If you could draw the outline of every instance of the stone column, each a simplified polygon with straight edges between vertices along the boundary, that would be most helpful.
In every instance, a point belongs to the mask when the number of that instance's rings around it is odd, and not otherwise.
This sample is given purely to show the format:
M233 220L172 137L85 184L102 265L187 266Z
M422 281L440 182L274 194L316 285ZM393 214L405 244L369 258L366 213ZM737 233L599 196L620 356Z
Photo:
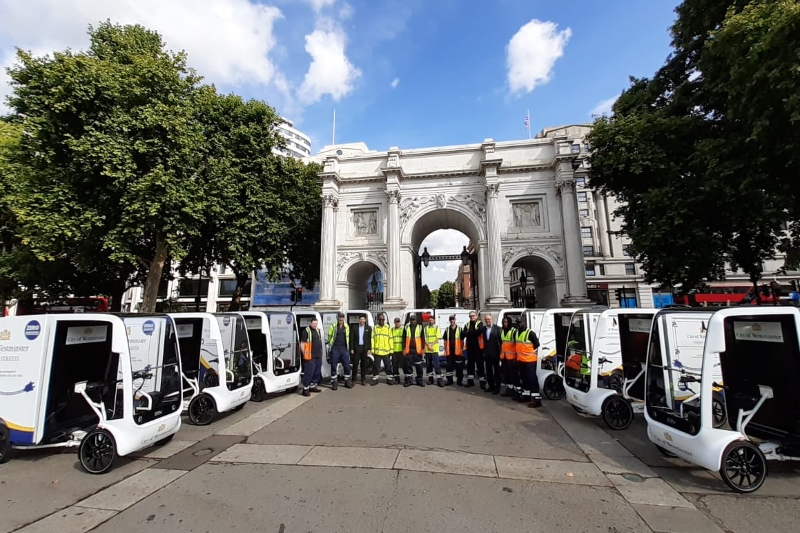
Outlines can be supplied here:
M322 205L323 213L322 217L321 238L320 289L320 300L315 306L321 308L331 308L338 309L340 304L336 299L335 291L336 283L336 215L338 209L338 197L332 194L322 196Z
M606 199L604 195L598 192L595 192L595 202L597 206L598 229L600 246L601 248L603 257L609 257L613 256L610 244L610 239L607 214Z
M567 307L580 306L588 306L592 303L587 297L585 269L578 213L577 200L575 192L575 180L570 161L561 161L556 173L556 183L561 201L564 246L567 271L567 294L562 304Z
M488 297L486 303L488 307L506 306L508 302L504 292L504 287L501 240L498 208L499 196L499 183L491 183L486 185L486 206L488 253L488 269L486 278L488 282Z
M402 274L400 251L400 220L399 205L401 197L400 190L387 190L388 202L387 241L387 287L388 293L385 301L383 307L387 309L402 309L407 305L401 296L401 272Z

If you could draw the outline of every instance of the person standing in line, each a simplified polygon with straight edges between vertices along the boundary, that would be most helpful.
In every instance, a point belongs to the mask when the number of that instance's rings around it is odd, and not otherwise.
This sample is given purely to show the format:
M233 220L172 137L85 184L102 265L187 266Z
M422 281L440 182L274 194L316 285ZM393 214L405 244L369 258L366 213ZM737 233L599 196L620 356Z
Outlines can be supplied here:
M359 324L355 325L351 334L351 355L353 355L353 377L357 378L359 367L361 367L361 385L366 387L366 379L368 360L372 358L371 352L372 330L370 326L366 324L366 317L362 315L359 319Z
M500 333L501 341L501 370L505 384L505 391L500 395L504 397L511 397L515 396L518 384L518 378L516 356L516 347L515 347L517 331L512 325L510 318L505 315L502 320L502 328Z
M540 345L539 341L535 333L527 328L526 318L520 318L520 330L517 335L516 342L516 347L517 363L522 379L522 385L523 389L521 397L518 401L528 401L528 407L533 408L541 407L541 398L539 392L539 385L536 372L537 360L537 351Z
M314 317L308 327L303 330L300 338L303 361L303 378L302 382L303 388L302 395L308 397L313 392L322 392L317 386L321 380L321 370L324 342L320 331L318 328L318 321Z
M434 384L434 373L436 378L436 382L439 387L444 387L443 379L441 371L439 356L439 342L442 336L440 328L436 324L435 318L432 314L429 318L429 324L425 328L425 354L428 378L428 384Z
M392 362L393 341L391 327L385 323L385 315L381 312L378 316L378 325L373 329L372 340L372 353L374 357L373 375L371 385L378 385L381 366L382 362L388 385L393 385Z
M327 334L327 341L331 358L331 387L334 391L338 389L338 365L341 363L344 369L344 374L345 386L349 389L353 388L352 381L350 355L350 329L345 323L345 313L339 312L337 316L337 323L329 326Z
M425 386L423 375L423 354L424 336L423 327L417 324L416 316L412 314L409 320L409 324L404 330L403 338L404 354L406 359L405 378L405 382L404 386L407 387L411 385L412 365L416 373L416 384L421 387Z
M405 358L403 351L403 338L404 330L400 318L394 318L394 326L391 330L393 351L391 364L394 372L394 382L400 384L400 370L402 369L407 380L409 375L407 370Z
M470 311L469 316L469 320L462 330L462 335L466 345L467 353L467 383L466 387L473 387L476 369L479 378L481 389L485 389L486 384L485 380L483 354L484 344L483 346L482 323L478 320L476 311Z
M496 395L500 393L501 385L500 363L501 351L501 331L499 327L493 324L493 317L487 313L484 319L484 325L482 332L484 343L484 357L486 372L487 385L485 389L487 393L491 393Z
M446 359L446 371L447 385L452 385L454 381L454 373L457 380L457 386L463 386L463 380L464 362L462 344L462 335L461 328L457 325L455 314L449 317L450 326L443 332L444 348Z

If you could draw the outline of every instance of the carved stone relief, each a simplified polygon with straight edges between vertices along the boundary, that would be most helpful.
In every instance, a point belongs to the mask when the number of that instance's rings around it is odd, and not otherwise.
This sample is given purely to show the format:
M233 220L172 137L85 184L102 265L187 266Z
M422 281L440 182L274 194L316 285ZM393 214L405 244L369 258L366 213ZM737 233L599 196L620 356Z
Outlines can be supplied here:
M529 255L544 254L553 258L559 266L563 266L563 255L557 248L550 245L532 245L524 247L514 247L505 249L502 257L503 265L507 266L509 262L514 257L523 252L527 253Z
M362 262L371 260L376 262L380 265L381 269L386 269L388 265L387 260L387 253L382 251L377 252L373 251L368 252L347 252L338 254L337 263L337 278L341 273L342 269L349 263L355 261Z
M378 217L377 210L372 210L368 211L354 211L352 219L354 235L377 235L378 231Z
M514 228L532 228L541 226L541 215L540 202L527 202L525 203L516 203L512 204L513 224Z
M445 208L449 202L464 205L470 209L482 222L486 222L486 212L485 203L480 196L463 194L447 195L441 193L430 197L416 197L403 199L400 205L401 211L400 216L402 229L421 207L431 204L435 204L437 208Z

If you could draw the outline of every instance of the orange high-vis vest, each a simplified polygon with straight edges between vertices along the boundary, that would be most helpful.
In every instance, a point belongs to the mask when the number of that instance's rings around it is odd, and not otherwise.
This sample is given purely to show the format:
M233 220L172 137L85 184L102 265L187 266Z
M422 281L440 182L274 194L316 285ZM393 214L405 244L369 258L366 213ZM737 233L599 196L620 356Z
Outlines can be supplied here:
M444 350L446 356L452 355L459 356L463 355L462 337L461 332L461 328L457 326L455 329L455 353L451 354L450 351L450 335L453 330L448 327L445 331L443 336L444 344Z
M485 342L482 334L478 334L478 346L480 350L485 350ZM481 320L476 320L473 331L477 331L481 328L482 324ZM471 327L471 323L469 320L465 326L465 330L470 331Z
M310 327L306 327L306 332L307 338L306 342L301 343L302 354L303 360L307 361L312 359L312 349L313 343L312 334L316 333L316 334L320 335L321 340L321 335L319 334L319 330L312 331Z
M406 355L410 354L410 349L411 337L415 337L414 338L416 353L423 356L423 344L422 340L419 335L419 329L422 326L416 325L413 335L411 331L411 325L405 327L406 335L405 346L403 352Z
M537 362L537 351L533 344L529 339L530 330L526 329L518 334L516 342L516 354L517 360L521 363L533 363Z
M500 359L502 360L515 361L517 357L516 352L515 338L516 334L516 328L511 328L506 332L501 330L501 348Z

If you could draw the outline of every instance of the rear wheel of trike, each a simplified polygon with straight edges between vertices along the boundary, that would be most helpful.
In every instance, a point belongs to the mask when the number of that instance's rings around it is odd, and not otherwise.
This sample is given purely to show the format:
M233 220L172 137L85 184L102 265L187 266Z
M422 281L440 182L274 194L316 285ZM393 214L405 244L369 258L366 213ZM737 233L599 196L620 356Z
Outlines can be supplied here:
M551 400L559 400L563 398L566 392L564 386L562 379L558 375L552 374L545 379L543 389L544 395Z
M616 430L622 430L626 429L632 424L634 417L633 409L629 401L620 396L611 396L604 401L602 408L602 415L603 419L610 428Z
M260 377L255 377L251 391L251 401L258 402L263 402L267 397L267 393L264 380Z
M112 468L116 455L116 446L115 441L111 433L104 429L100 428L95 428L88 433L82 440L78 451L79 459L84 469L91 474L102 474L107 472Z
M768 472L767 461L762 451L751 441L739 440L729 444L722 455L720 474L724 482L733 490L739 493L752 493L759 489L764 482Z

